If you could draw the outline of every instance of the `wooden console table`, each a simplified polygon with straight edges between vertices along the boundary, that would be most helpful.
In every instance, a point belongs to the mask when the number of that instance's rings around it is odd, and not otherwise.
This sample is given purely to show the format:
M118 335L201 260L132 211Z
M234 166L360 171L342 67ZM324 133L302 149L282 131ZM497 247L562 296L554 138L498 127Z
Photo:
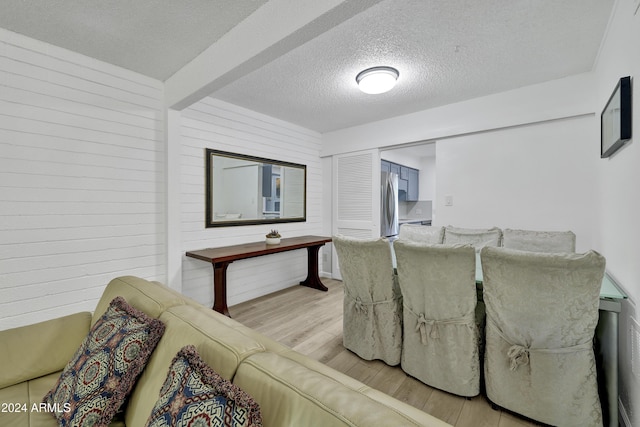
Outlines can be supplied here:
M227 288L226 271L230 263L234 261L276 253L305 248L308 250L308 271L307 278L299 284L323 291L328 289L321 283L318 273L318 252L321 247L332 240L330 237L314 236L301 236L281 239L281 243L276 245L268 245L263 242L258 242L186 252L187 256L212 263L214 274L213 282L214 292L214 304L212 308L216 311L230 317L227 305Z

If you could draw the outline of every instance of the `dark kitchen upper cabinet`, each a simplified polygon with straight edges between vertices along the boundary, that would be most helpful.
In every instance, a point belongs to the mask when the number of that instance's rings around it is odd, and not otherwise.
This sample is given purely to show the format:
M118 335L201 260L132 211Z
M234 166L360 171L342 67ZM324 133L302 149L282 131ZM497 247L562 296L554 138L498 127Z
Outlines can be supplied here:
M390 166L390 162L383 160L381 162L381 171L384 172L391 172Z
M394 173L398 175L398 179L399 201L418 201L419 193L419 170L405 166L385 160L381 160L381 171Z

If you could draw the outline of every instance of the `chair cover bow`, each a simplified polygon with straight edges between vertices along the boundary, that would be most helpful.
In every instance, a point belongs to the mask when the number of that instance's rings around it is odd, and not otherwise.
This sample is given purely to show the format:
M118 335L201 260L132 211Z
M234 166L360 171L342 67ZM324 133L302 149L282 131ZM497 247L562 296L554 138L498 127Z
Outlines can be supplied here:
M416 326L415 330L420 332L422 345L426 345L427 339L427 325L430 327L428 337L435 339L439 338L439 334L437 326L437 322L434 320L427 320L422 312L418 317Z
M507 352L507 356L510 361L510 370L513 371L517 370L520 365L525 365L529 363L529 349L523 346L515 344L510 347Z
M354 297L348 293L345 294L349 299L353 301L354 305L354 310L361 314L367 314L368 310L369 310L369 306L373 306L389 304L396 304L397 301L402 299L402 295L395 295L393 298L386 300L370 302L362 301L360 297Z
M354 306L356 311L360 313L366 313L367 309L367 306L363 303L359 297L357 297L354 301Z

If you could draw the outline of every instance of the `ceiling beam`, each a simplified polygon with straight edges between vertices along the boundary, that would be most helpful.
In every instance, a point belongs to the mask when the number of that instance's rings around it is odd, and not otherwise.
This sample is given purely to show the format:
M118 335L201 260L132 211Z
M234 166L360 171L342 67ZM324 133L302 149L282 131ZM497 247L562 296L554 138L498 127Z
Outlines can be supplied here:
M270 0L168 79L165 83L165 103L168 108L182 110L219 89L309 41L381 1L382 0L322 0Z

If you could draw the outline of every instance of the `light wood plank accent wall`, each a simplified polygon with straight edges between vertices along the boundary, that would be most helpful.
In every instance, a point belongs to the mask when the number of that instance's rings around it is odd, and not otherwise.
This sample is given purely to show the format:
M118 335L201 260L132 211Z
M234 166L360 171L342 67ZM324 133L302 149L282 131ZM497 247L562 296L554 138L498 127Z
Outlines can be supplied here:
M210 247L217 247L263 240L266 233L272 228L277 228L284 237L304 235L322 234L322 164L319 155L321 147L321 137L319 133L211 98L206 98L182 111L181 202L182 245L183 252ZM287 224L205 228L205 206L204 185L205 147L214 149L303 164L307 165L307 221ZM235 304L294 285L306 277L306 250L289 252L234 262L228 269L228 305ZM212 282L213 274L211 264L183 256L182 292L205 305L211 306L213 302ZM323 249L320 254L320 272L322 268Z
M165 195L164 184L163 85L159 81L53 46L0 29L0 330L44 320L80 310L93 310L104 287L112 277L131 273L151 280L165 281Z

